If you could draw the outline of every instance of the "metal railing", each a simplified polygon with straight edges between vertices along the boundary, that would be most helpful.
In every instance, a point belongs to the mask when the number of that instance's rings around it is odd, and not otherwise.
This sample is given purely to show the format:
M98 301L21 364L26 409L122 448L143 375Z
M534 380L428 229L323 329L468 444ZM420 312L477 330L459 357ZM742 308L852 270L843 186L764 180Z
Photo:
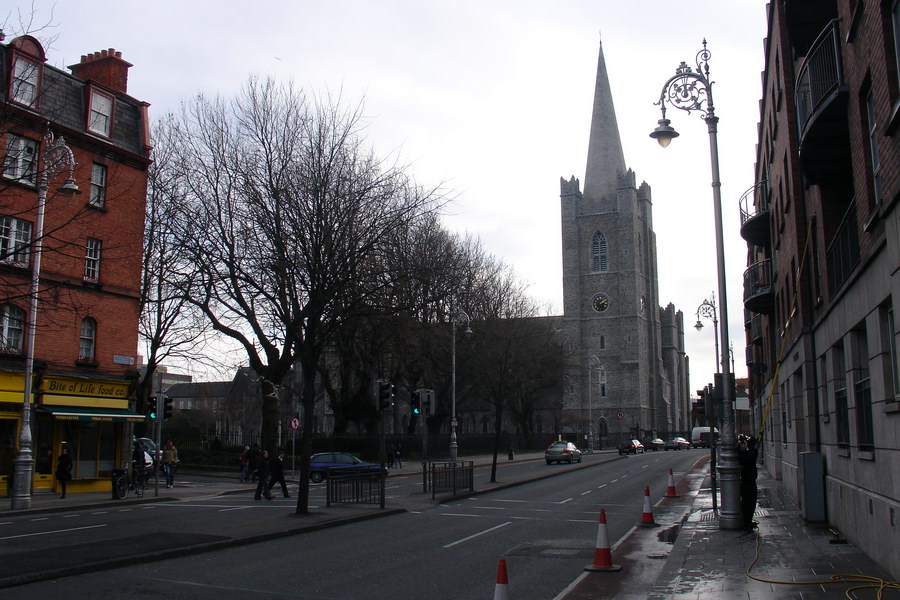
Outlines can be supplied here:
M361 469L357 467L350 466L348 467L335 467L328 469L326 484L326 507L335 504L378 504L381 509L385 508L385 490L386 470L382 468L376 471Z
M752 264L744 273L744 302L758 295L771 293L773 284L772 273L772 259L765 259Z
M816 113L831 94L843 85L843 76L841 63L839 21L833 19L812 45L806 59L799 71L795 91L797 118L802 141Z
M826 259L829 299L833 298L834 294L839 290L859 261L859 246L857 228L857 220L854 200L848 208L826 251Z
M463 490L474 491L474 461L451 461L447 462L431 462L429 471L432 495L433 500L438 492L452 492L454 496L459 491Z

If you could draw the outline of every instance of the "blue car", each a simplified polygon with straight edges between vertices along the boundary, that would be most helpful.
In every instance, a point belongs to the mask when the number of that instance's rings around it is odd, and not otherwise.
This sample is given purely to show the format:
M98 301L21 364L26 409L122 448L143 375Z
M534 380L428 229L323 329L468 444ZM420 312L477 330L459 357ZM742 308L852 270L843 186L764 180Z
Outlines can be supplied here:
M318 483L324 480L328 475L328 469L342 467L340 468L355 467L361 471L372 472L378 472L381 468L379 465L362 461L349 453L341 452L326 452L312 455L310 461L310 480L314 483ZM346 471L352 469L341 469Z

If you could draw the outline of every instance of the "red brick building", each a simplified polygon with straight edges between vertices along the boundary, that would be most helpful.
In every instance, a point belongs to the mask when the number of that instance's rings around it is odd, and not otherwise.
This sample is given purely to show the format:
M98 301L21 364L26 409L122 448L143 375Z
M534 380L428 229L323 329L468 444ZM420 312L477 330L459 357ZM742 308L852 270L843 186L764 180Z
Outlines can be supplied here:
M756 427L763 427L765 466L798 501L808 520L829 522L895 576L900 576L900 538L897 534L900 492L895 474L900 473L900 369L897 350L900 337L895 309L900 303L900 4L894 0L781 0L768 4L768 31L757 151L756 188L741 201L742 235L748 243L748 266L743 279L751 405Z
M35 328L33 392L31 396L35 492L55 485L53 474L60 447L68 446L74 465L72 490L109 488L111 470L119 468L130 445L128 421L138 419L129 405L135 381L144 218L150 148L147 104L127 95L128 62L112 49L86 55L67 72L48 65L41 43L28 35L0 45L0 71L3 86L0 107L0 373L0 494L6 491L22 425L32 277L35 267L39 191L43 180L48 184L44 214L38 304ZM74 196L58 192L68 174L58 159L66 153L52 149L52 140L64 140L76 162L72 176L81 193Z

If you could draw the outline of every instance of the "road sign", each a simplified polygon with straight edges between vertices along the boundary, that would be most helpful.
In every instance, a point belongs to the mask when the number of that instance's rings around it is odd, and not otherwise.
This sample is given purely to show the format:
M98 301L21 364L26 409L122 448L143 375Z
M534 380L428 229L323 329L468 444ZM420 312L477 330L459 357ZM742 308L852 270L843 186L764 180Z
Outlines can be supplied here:
M457 423L457 419L456 417L452 417L451 420L451 424L455 424Z
M620 419L624 419L625 414L624 413L623 411L618 411L617 414L617 418Z
M292 430L298 430L300 426L300 423L299 418L295 417L293 418L292 418L290 422L290 426Z

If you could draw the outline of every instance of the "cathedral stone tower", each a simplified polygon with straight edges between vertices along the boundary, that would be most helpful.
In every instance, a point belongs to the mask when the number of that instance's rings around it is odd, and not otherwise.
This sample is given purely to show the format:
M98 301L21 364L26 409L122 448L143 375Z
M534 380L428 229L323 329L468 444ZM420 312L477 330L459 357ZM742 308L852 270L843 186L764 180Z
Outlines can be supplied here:
M584 191L576 178L561 179L561 210L564 306L564 329L567 340L569 363L565 372L563 430L593 433L596 445L611 446L627 438L674 435L688 428L689 387L685 374L682 315L670 305L666 310L659 308L656 241L653 225L650 187L644 182L637 186L635 174L625 164L602 47L598 62ZM666 340L662 340L661 313L666 321ZM667 360L663 360L664 344Z

